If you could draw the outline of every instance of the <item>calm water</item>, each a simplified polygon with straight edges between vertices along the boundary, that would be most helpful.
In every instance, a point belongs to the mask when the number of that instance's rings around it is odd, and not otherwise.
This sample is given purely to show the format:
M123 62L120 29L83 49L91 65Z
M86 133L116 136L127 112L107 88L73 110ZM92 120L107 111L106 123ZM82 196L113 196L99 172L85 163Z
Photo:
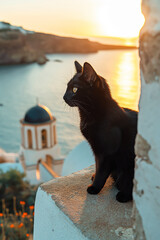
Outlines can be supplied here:
M73 63L76 58L81 64L86 61L91 63L99 74L106 78L110 86L113 97L118 101L121 106L128 107L137 110L140 90L139 71L139 65L138 50L134 50L130 51L101 51L95 54L56 54L47 56L51 60L41 67L37 64L10 66L0 66L0 103L4 104L0 108L0 148L2 148L9 152L16 152L19 150L20 142L20 127L19 120L24 117L25 112L31 107L36 104L36 99L38 96L40 104L43 104L50 108L57 120L57 131L58 139L63 155L65 155L76 145L83 139L79 130L79 118L77 110L69 107L65 104L62 98L66 88L66 85L75 72L74 65ZM55 62L54 59L59 59L63 62Z

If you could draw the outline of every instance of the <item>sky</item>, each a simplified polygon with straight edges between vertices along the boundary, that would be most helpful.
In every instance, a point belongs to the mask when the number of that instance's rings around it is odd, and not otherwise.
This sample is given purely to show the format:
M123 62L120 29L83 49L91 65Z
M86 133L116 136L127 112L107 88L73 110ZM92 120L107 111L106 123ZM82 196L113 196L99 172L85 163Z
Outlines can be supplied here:
M0 21L4 21L9 22L14 25L22 26L26 29L42 32L62 35L75 36L105 36L127 38L137 37L140 29L144 22L144 18L140 10L141 0L68 0L0 0Z

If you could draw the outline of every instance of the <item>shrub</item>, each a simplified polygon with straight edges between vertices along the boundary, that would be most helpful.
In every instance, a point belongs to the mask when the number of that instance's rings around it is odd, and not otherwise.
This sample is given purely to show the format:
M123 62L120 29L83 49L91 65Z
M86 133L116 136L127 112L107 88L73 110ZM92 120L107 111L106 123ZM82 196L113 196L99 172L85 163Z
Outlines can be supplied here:
M5 173L0 170L0 203L1 201L0 208L0 240L21 240L32 239L33 226L34 214L34 206L36 191L38 186L31 185L28 181L25 180L25 174L18 171L14 169L12 169Z
M29 182L24 180L25 176L25 174L18 171L14 169L12 169L5 173L2 171L0 171L0 200L5 199L6 209L7 207L12 214L13 212L13 197L16 197L16 207L17 211L21 210L20 200L21 201L25 201L26 204L25 205L26 211L29 211L29 206L34 204L36 192L38 186L34 186L29 183ZM0 211L2 211L2 204L0 204Z

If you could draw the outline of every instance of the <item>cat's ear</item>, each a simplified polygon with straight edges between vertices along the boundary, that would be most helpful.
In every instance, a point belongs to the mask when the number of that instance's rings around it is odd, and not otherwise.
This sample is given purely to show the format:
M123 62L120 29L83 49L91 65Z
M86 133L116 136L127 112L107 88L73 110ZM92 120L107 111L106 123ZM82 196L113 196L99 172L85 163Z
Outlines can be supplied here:
M81 73L82 71L82 66L80 64L80 62L79 64L76 60L74 63L75 63L75 66L77 73Z
M97 78L97 74L93 68L89 63L85 62L83 68L83 73L82 75L84 80L91 84L91 85L95 82Z

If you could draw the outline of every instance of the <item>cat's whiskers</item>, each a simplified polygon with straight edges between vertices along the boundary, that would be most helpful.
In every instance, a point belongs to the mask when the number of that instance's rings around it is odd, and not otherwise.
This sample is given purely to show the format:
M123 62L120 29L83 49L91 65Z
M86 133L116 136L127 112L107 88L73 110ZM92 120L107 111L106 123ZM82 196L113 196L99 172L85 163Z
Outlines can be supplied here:
M83 102L79 100L72 100L76 103L79 103L82 107L82 105L88 107L86 106L90 106L90 104L88 104L85 102Z
M84 109L86 108L81 105L84 104L84 103L78 100L73 100L73 103L75 103L77 107L78 107L83 111L86 113L88 114L86 115L90 115L87 113L89 113L88 110ZM86 104L85 103L85 105L86 105Z

